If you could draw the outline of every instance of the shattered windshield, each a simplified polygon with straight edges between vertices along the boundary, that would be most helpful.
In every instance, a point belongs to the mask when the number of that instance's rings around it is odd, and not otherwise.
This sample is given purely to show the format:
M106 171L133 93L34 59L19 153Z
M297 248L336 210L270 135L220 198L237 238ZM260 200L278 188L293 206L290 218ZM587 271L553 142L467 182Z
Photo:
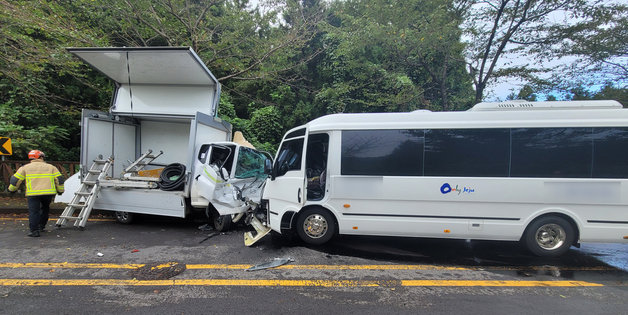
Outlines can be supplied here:
M263 154L255 150L245 147L240 147L237 162L235 174L235 178L240 178L238 179L255 177L258 178L264 178L267 176L264 172L265 159L269 159Z

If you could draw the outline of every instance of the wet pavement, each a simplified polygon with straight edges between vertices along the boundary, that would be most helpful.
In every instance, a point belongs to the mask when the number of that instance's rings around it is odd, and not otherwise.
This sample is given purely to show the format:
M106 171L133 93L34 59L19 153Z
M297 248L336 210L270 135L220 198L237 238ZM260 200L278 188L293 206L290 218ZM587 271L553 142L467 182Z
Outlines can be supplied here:
M386 237L342 236L323 246L307 246L300 242L276 236L268 236L252 247L243 246L244 226L223 234L200 229L204 221L143 216L137 224L123 225L105 217L90 221L83 232L69 226L55 231L52 220L47 231L38 239L26 237L28 223L24 218L0 217L0 305L1 313L38 313L45 309L58 313L94 311L100 313L234 313L238 312L275 313L297 312L378 314L387 313L486 313L490 314L569 313L622 314L628 310L628 244L583 244L580 249L573 248L560 258L542 258L529 255L519 243ZM276 258L291 258L295 261L275 268L247 272L251 266L272 261Z

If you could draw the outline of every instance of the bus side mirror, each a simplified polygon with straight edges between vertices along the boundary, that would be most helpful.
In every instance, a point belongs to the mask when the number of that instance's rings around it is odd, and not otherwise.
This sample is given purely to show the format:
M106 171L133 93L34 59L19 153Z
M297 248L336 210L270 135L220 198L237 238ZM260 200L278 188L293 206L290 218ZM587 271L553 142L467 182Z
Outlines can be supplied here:
M270 176L271 180L274 180L275 178L272 165L272 161L270 159L266 159L264 163L264 174L266 174Z

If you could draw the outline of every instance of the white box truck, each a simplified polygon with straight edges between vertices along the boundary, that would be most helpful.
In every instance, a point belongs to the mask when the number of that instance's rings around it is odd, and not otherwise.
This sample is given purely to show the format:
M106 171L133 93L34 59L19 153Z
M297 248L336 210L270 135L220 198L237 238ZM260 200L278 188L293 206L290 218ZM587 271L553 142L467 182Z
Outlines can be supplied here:
M128 223L134 213L180 217L185 217L194 209L204 211L213 218L219 229L228 227L231 218L238 219L260 199L266 175L269 171L271 162L267 155L241 143L232 142L232 125L216 117L220 94L220 84L192 49L183 47L144 48L67 48L71 52L115 82L115 87L109 113L83 109L81 125L81 173L67 181L66 187L78 186L88 174L91 164L100 157L112 157L114 162L107 172L106 180L102 180L93 207L95 209L116 211L117 220ZM148 178L139 180L124 171L149 150L157 157L144 169L154 169L176 163L182 171L183 181L181 188L169 191L157 187L157 183ZM66 193L56 201L67 202L76 192L68 188Z

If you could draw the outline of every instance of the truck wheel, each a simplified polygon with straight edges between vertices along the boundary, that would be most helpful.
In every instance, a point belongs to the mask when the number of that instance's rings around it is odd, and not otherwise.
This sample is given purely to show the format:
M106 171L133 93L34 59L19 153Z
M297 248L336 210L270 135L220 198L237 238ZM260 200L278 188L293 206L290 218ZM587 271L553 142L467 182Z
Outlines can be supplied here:
M297 220L297 233L304 242L314 245L320 245L325 243L332 239L336 232L337 228L335 221L331 213L324 209L320 208L311 208L301 212Z
M230 229L231 228L232 220L232 216L230 215L225 215L219 216L221 215L215 215L213 218L213 222L215 230L219 232L224 232Z
M555 257L564 254L570 248L574 241L575 235L574 227L566 220L557 216L548 216L537 219L530 224L526 230L524 237L524 243L530 252L538 256Z
M115 214L116 219L119 223L126 224L131 224L134 218L134 214L132 213L121 211L116 211Z

